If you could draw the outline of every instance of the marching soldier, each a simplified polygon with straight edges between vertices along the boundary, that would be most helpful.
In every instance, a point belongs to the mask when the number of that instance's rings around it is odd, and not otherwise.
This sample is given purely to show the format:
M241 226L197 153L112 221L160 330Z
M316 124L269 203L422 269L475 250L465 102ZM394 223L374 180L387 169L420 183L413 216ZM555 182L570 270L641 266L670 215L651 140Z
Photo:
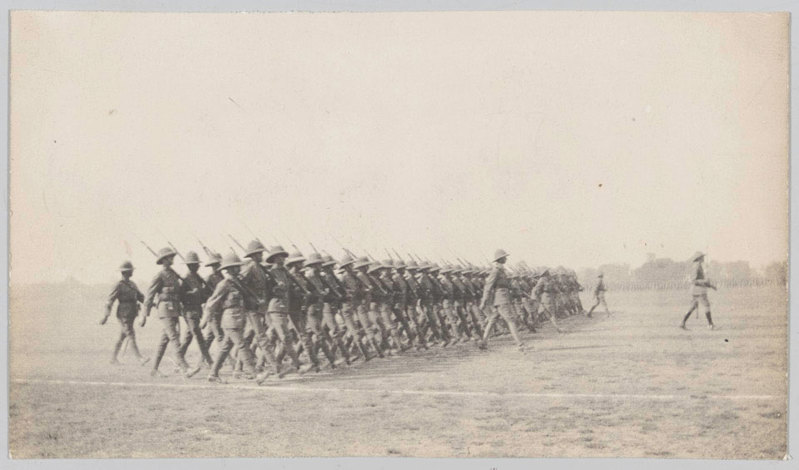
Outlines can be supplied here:
M391 271L393 268L393 260L385 260L383 264L375 263L378 264L374 278L380 289L381 294L378 305L381 320L395 344L395 347L401 352L408 349L401 340L398 330L398 325L406 325L407 323L403 324L402 317L397 318L394 311L395 297L395 293L393 289L393 281L391 277ZM409 336L409 342L411 341Z
M185 356L187 350L193 339L196 338L203 360L203 364L210 368L213 362L208 352L208 346L202 333L200 326L202 315L202 306L210 292L206 291L205 283L198 273L200 261L196 252L188 251L184 261L189 271L182 284L181 299L183 306L182 314L187 326L186 333L180 348L181 354Z
M599 273L598 277L598 281L593 293L597 302L588 310L587 317L592 317L592 313L596 307L602 304L606 310L607 315L610 316L609 310L605 300L605 293L606 289L603 280L603 273Z
M281 365L273 353L273 345L267 333L267 322L266 318L268 307L268 300L272 290L273 282L272 278L262 264L263 253L266 249L259 240L253 240L248 243L245 255L248 259L240 269L239 278L243 286L253 294L252 302L246 304L248 325L249 329L246 333L242 344L249 349L254 339L261 352L260 365L268 362L272 372L281 377Z
M346 295L344 287L336 276L333 270L336 262L331 256L325 255L321 267L320 277L325 285L329 290L329 295L325 297L322 308L322 314L323 326L327 328L333 340L333 347L330 352L335 354L336 349L340 350L345 362L349 365L351 360L349 348L344 344L343 337L345 332L336 319L336 310L340 310L341 303L346 297ZM359 350L363 348L359 340L357 341ZM361 351L362 355L366 355Z
M374 348L376 353L381 357L384 357L382 351L376 343L371 331L367 332L365 324L357 323L357 319L360 317L359 312L366 295L365 288L358 279L353 267L357 261L349 255L346 255L342 260L339 266L343 273L341 278L341 282L345 291L345 298L342 303L341 310L341 315L344 320L348 330L353 337L366 362L370 359L365 350L362 341L364 339Z
M204 334L209 349L212 342L216 339L220 346L223 339L223 331L220 325L221 317L221 311L217 314L211 315L205 322L201 322L201 328L205 329ZM212 253L204 266L209 267L213 270L204 281L208 292L213 293L217 285L224 277L221 272L220 267L222 257L216 253Z
M335 357L331 350L333 340L324 328L324 305L332 300L332 290L325 283L320 274L320 270L323 260L319 253L311 253L305 264L307 275L299 274L306 282L311 293L307 300L307 328L311 335L311 341L316 349L321 348L331 367L335 369ZM343 354L349 363L348 356L344 350Z
M504 265L509 255L504 250L500 249L495 252L494 261L494 265L490 274L485 283L482 300L480 305L481 309L486 307L490 298L493 296L493 304L494 310L488 319L483 338L479 344L481 348L485 348L488 339L498 316L501 316L507 324L512 336L516 342L519 349L523 350L525 346L519 335L512 311L510 293L509 294L510 282L507 273L505 272Z
M402 325L411 347L416 343L417 349L421 348L428 349L427 345L416 324L415 317L415 309L409 310L413 302L413 292L404 275L406 266L403 260L399 259L395 265L393 273L386 273L386 283L394 294L394 303L393 308L396 318Z
M277 363L281 363L287 353L295 370L299 371L301 365L289 332L290 317L289 312L291 289L295 288L295 282L284 265L289 254L280 246L273 246L269 252L266 261L273 265L269 272L274 282L273 295L269 301L267 310L270 320L271 327L280 339L281 344L275 354Z
M686 329L686 323L691 314L701 306L704 308L706 318L708 322L708 328L712 330L715 327L711 316L710 305L707 294L707 289L710 288L716 291L716 286L711 283L705 276L703 265L705 254L701 252L696 252L692 258L694 265L692 279L693 280L692 291L693 298L691 307L683 319L680 326L682 329Z
M173 345L176 363L182 371L184 376L188 378L199 372L199 367L191 371L181 350L178 330L179 326L179 318L182 306L180 296L182 285L181 277L171 268L176 252L168 247L159 251L156 263L162 266L162 270L155 276L148 290L144 302L144 313L142 319L142 327L154 305L157 309L159 319L162 325L162 335L152 369L151 376L162 376L158 369L169 343Z
M371 335L372 345L379 353L383 358L383 347L385 340L382 326L380 322L375 300L379 295L377 288L368 274L368 271L372 263L366 256L360 258L354 267L356 279L360 282L363 290L363 299L357 310L358 319L366 332Z
M255 365L254 358L250 349L244 345L244 330L248 317L245 299L252 296L237 278L242 262L234 253L230 253L222 260L221 268L225 273L224 279L217 284L212 294L206 303L203 321L207 322L212 316L221 315L220 325L224 331L222 345L212 366L208 381L222 383L219 373L222 365L234 347L238 350L244 369L246 379L257 379L258 384L263 383L269 375L268 371L259 376L255 377ZM249 302L257 303L257 299L250 299Z
M117 357L125 339L142 366L150 360L141 355L136 342L134 326L135 319L139 312L139 304L144 301L144 296L139 290L135 283L131 280L134 268L130 261L124 261L119 269L122 277L114 287L108 298L106 305L105 314L100 322L101 326L106 323L110 315L114 303L117 303L116 315L121 327L120 335L112 355L111 364L119 364Z
M285 261L288 272L295 284L291 291L289 299L289 314L303 347L309 358L312 370L319 372L320 367L317 355L318 349L314 347L321 344L314 344L313 337L316 317L309 325L310 316L314 313L315 308L311 308L311 312L307 312L309 307L320 296L311 291L312 287L301 272L305 259L300 252L295 252ZM336 367L328 349L325 345L323 349L332 367Z
M548 269L544 268L538 281L533 289L532 294L537 300L539 305L539 316L546 315L550 320L558 332L563 332L557 324L555 310L555 303L556 287Z

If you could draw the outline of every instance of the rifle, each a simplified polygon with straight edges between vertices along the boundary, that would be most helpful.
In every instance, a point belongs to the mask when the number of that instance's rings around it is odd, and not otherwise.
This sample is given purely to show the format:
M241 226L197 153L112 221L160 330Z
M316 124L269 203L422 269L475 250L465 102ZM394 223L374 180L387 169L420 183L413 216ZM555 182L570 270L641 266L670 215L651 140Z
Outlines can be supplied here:
M309 242L310 247L311 246L315 253L320 255L321 257L321 254L316 248L313 243Z
M168 240L167 241L168 244L184 262L185 264L185 259L183 256L175 246Z
M215 253L211 250L197 237L197 240L199 244L200 244L207 256L212 257L213 257Z
M392 250L396 256L399 261L404 264L404 262L402 258L393 247Z
M228 234L228 237L240 248L242 252L246 253L247 251L245 247L240 243L230 234Z

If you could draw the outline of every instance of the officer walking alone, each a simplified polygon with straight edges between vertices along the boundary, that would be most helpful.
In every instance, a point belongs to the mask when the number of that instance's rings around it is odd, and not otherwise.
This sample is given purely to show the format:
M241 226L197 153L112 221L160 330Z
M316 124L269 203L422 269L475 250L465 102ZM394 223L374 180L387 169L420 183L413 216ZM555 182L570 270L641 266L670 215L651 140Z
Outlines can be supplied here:
M124 261L119 269L122 277L114 287L108 298L105 314L100 322L101 326L106 323L110 315L114 302L117 303L116 315L121 327L120 335L112 354L111 364L119 364L118 357L119 352L125 340L129 341L129 346L138 360L143 366L150 360L141 355L136 342L134 326L134 322L139 310L139 304L144 301L144 296L139 290L135 283L131 280L134 268L130 261Z

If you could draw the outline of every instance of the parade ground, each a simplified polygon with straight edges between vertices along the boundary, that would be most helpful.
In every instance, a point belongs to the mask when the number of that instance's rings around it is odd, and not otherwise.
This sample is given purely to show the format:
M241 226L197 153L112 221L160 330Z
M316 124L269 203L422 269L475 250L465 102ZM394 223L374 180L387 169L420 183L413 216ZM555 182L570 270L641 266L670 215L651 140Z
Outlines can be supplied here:
M691 317L687 332L677 326L691 302L687 291L609 291L606 298L613 313L564 319L565 334L559 334L547 323L537 334L523 333L529 349L520 353L508 336L493 338L484 352L470 342L382 359L267 381L263 386L231 378L230 368L222 369L227 385L208 384L205 370L188 381L172 371L174 365L166 358L161 368L170 377L155 379L127 353L118 367L108 364L119 327L113 316L105 327L97 324L103 313L104 289L64 289L64 295L34 288L12 289L10 300L9 447L13 458L370 456L469 457L616 457L780 459L786 454L787 384L787 291L777 287L721 289L710 294L716 331L707 330L705 318ZM160 332L158 322L154 319L137 332L142 353L153 357ZM188 360L197 363L198 349L191 345Z

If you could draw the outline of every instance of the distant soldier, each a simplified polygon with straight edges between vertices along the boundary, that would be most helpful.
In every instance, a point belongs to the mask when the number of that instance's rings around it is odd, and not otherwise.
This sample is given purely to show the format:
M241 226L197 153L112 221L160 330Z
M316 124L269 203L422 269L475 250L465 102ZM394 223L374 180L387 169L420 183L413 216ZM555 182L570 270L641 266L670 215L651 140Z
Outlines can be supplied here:
M316 346L322 346L323 340L315 334L319 325L315 314L315 308L311 308L311 313L313 318L309 318L308 307L316 302L319 295L314 295L313 287L302 274L303 264L306 258L297 250L286 261L286 267L294 285L290 291L289 304L289 315L301 343L309 358L312 370L319 372L320 366L317 354L318 350ZM335 364L326 345L322 348L333 369ZM320 316L318 319L321 323L321 311L319 311ZM314 339L320 340L314 345Z
M605 296L606 288L603 281L603 273L599 273L598 277L598 281L593 293L597 302L588 310L587 317L592 317L592 313L596 307L602 304L606 310L607 315L610 316L610 312L606 303Z
M531 295L536 298L539 306L539 317L544 316L550 319L551 322L558 332L563 332L558 325L555 319L556 315L555 310L555 297L557 293L555 284L548 268L543 268L541 275L532 291Z
M188 251L184 261L189 271L182 284L181 299L183 307L182 314L187 326L186 332L180 348L181 354L185 355L192 341L195 337L202 356L203 364L210 368L213 362L208 352L208 346L202 333L200 326L202 315L202 306L211 292L207 292L205 282L198 273L200 262L199 256L194 251Z
M136 357L143 366L150 360L141 355L136 342L134 326L135 319L139 312L139 304L144 301L144 296L139 290L135 283L131 280L134 268L130 261L124 261L119 269L122 277L114 287L108 298L105 310L105 314L100 322L101 326L106 323L110 315L114 303L117 303L116 315L121 327L120 335L112 355L111 364L118 364L118 354L125 340L127 340L130 347Z
M332 299L332 290L325 283L321 276L320 271L323 260L319 253L311 253L305 263L306 275L300 274L307 284L307 288L312 292L306 299L307 321L307 329L311 335L311 342L315 348L321 348L331 367L335 369L335 357L331 349L335 342L324 328L324 305ZM343 354L349 360L345 350Z
M711 283L705 276L703 265L705 254L697 251L692 258L694 264L692 277L693 281L692 292L693 298L691 307L683 319L680 326L682 329L686 329L686 322L693 312L698 309L700 305L704 308L709 330L714 328L714 324L712 320L710 305L707 295L707 289L710 288L716 291L716 286Z
M486 308L489 301L493 296L493 310L488 319L482 340L479 344L481 348L485 348L488 337L490 336L498 316L501 316L507 324L511 334L516 342L519 349L523 350L525 345L520 338L512 311L510 294L509 290L510 286L510 281L506 272L505 273L504 265L509 255L504 250L500 249L495 252L494 261L494 265L485 283L480 308Z
M244 379L256 379L260 385L271 373L265 372L259 376L255 377L255 361L250 349L244 345L244 330L248 316L248 309L244 303L257 303L257 299L252 299L253 295L237 278L242 262L234 253L227 254L221 264L221 269L226 273L224 279L217 284L212 294L205 305L203 321L207 322L212 316L221 315L221 326L224 331L222 345L212 366L208 381L222 383L219 375L219 371L232 349L236 347L245 372Z
M416 343L417 349L428 349L424 336L421 332L416 321L417 316L415 305L416 302L415 293L405 276L407 266L403 260L398 259L394 267L395 272L390 276L392 289L395 299L394 309L397 319L402 325L406 332L410 345Z
M200 368L190 370L180 347L179 330L179 318L182 306L180 296L182 285L182 278L171 268L176 252L169 247L160 249L156 263L162 266L162 270L155 276L148 290L144 303L144 313L141 324L145 323L152 307L156 306L158 313L158 317L162 325L162 335L152 369L151 376L162 376L158 369L169 343L173 345L176 363L187 378L196 374Z

